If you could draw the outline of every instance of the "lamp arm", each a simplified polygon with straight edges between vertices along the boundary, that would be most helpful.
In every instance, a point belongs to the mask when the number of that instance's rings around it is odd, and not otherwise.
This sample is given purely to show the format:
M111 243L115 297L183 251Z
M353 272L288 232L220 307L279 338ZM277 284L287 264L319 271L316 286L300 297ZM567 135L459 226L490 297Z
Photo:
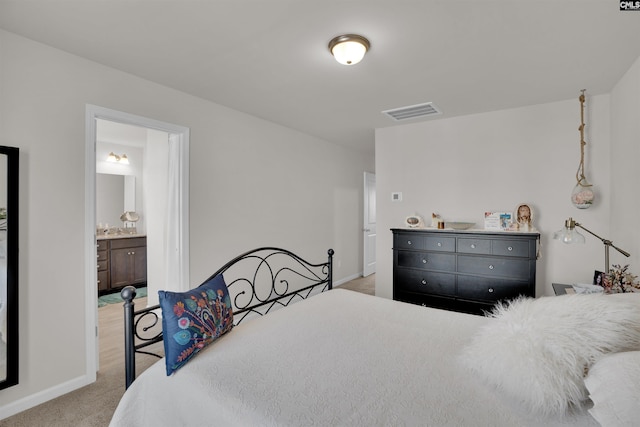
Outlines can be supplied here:
M631 254L615 246L611 240L605 239L601 237L584 227L582 224L575 222L575 226L580 228L597 238L602 241L602 243L609 247L612 247L625 256L627 257L631 256L629 255Z
M620 253L626 257L630 257L630 253L626 252L626 251L619 248L614 245L613 245L611 241L608 241L609 246L613 247L615 249Z

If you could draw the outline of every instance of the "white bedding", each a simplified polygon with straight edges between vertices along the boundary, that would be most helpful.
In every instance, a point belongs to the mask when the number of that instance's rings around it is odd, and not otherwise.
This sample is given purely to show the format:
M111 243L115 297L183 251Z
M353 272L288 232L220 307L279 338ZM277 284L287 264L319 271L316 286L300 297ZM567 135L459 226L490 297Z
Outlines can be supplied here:
M563 420L535 420L503 402L500 397L473 380L459 365L456 357L478 328L493 320L483 317L426 308L344 290L334 289L257 319L241 324L203 351L171 377L165 375L164 359L159 361L139 376L122 398L111 422L112 426L327 426L501 426L598 425L590 415L582 413Z

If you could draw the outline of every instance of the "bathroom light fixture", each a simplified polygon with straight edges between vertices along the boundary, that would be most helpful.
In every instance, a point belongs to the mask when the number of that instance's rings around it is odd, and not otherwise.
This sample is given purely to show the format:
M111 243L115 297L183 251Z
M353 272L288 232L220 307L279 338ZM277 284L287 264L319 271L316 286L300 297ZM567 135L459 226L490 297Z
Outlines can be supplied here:
M605 273L610 272L609 255L609 248L612 247L626 257L630 257L629 253L615 246L611 240L605 239L599 236L586 228L581 224L575 221L570 217L565 223L564 228L554 233L554 239L563 241L563 243L570 244L578 243L583 244L585 243L585 237L576 230L575 231L575 226L580 228L597 238L600 239L605 246Z
M109 162L116 162L122 164L127 164L128 166L129 162L128 157L127 158L126 154L122 154L122 156L117 155L113 152L110 152L107 158L108 163Z
M346 65L354 65L361 61L370 47L370 42L365 37L354 34L347 34L345 35L337 36L330 41L328 46L331 53L339 63Z

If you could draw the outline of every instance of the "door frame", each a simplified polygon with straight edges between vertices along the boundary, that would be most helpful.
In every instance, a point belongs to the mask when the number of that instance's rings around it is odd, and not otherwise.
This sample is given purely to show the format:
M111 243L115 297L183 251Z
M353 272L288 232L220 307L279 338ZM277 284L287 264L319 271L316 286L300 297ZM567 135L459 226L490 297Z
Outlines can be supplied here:
M368 242L371 238L371 235L377 235L377 229L371 233L369 219L369 189L371 181L373 181L373 185L375 189L375 173L364 172L364 177L363 214L363 225L362 229L363 235L363 269L362 274L364 278L376 272L376 261L374 261L373 266L369 265L368 264L367 248L369 247Z
M85 315L87 320L85 328L86 344L85 352L86 374L90 383L95 381L99 363L98 340L97 274L96 265L97 250L96 245L96 120L100 119L164 131L170 134L180 134L181 163L178 189L180 193L178 199L179 209L183 220L177 230L180 247L177 256L177 262L180 273L180 280L186 287L189 282L189 166L189 128L98 106L86 104L85 123L85 229L84 233L85 249L85 281L86 285L85 302ZM93 323L88 319L94 319Z

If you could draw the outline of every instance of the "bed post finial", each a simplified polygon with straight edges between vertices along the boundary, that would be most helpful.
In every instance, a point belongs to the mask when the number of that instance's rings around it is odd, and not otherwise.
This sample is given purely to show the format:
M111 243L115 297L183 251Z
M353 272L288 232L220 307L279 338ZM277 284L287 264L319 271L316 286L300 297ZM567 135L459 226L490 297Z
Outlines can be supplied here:
M332 281L333 275L333 260L334 250L330 248L327 252L328 254L328 264L329 268L328 277L328 289L331 290L333 285Z
M135 379L135 358L134 327L134 307L135 305L133 301L136 295L136 288L132 286L128 286L121 290L121 296L124 301L124 314L125 360L125 389L127 389Z

